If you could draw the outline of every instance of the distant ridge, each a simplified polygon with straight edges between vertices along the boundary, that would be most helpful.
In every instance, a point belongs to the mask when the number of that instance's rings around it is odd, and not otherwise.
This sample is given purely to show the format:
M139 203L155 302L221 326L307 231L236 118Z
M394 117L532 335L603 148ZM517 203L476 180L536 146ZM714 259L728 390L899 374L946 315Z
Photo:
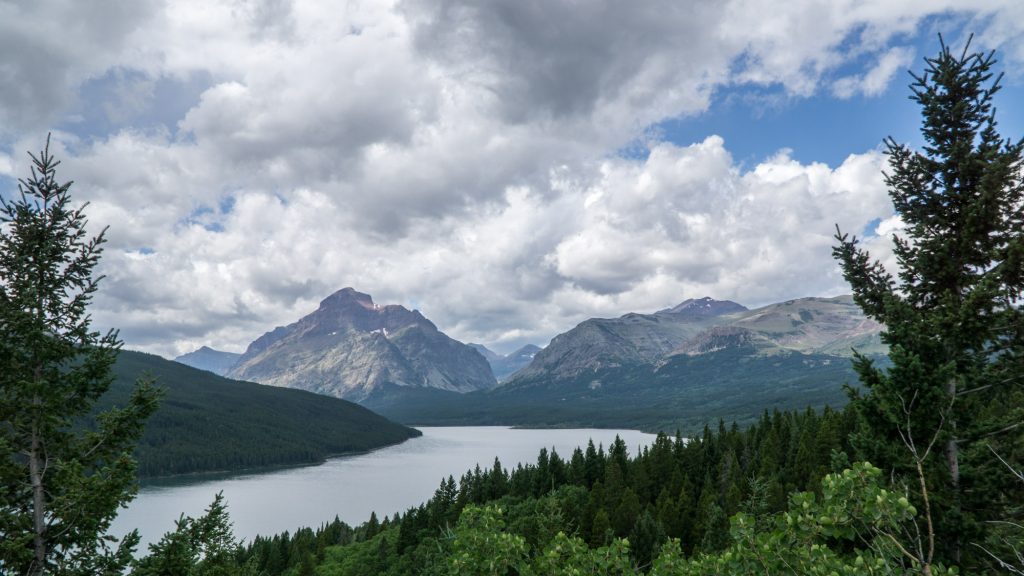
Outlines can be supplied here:
M849 295L832 298L800 298L751 310L732 301L720 301L707 297L685 300L676 306L651 314L630 313L613 319L593 318L554 338L548 347L538 353L530 364L516 373L504 386L519 386L531 382L549 383L574 378L580 375L623 366L660 366L673 356L704 354L730 348L743 348L751 354L768 355L786 352L850 356L852 347L869 354L881 354L886 351L880 340L881 326L863 315Z
M496 379L501 383L513 374L530 363L541 348L532 344L528 344L506 355L501 355L480 344L471 343L467 345L472 347L482 354L489 364Z
M528 344L506 355L491 362L492 369L496 378L501 382L506 380L518 371L531 363L535 357L542 349L538 346L532 344Z
M242 354L219 351L202 345L202 347L192 352L176 357L174 361L199 369L209 371L221 376L226 375L235 364Z

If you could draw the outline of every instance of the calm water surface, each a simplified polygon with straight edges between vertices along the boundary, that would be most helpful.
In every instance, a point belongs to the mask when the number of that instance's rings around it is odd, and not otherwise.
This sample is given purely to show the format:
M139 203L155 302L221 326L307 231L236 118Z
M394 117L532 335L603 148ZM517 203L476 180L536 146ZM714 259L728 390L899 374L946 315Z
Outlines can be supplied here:
M522 430L503 427L419 427L424 436L363 455L334 458L320 465L249 474L176 478L145 484L128 509L122 511L110 532L119 536L132 528L138 528L142 537L141 551L174 527L174 521L183 513L189 516L201 515L218 491L223 491L236 536L250 542L256 535L270 535L306 526L314 528L337 517L351 525L363 523L374 510L381 518L420 504L431 497L442 479L451 474L456 479L478 464L485 469L490 468L496 455L506 469L521 463L535 463L540 448L555 449L563 459L568 459L577 446L585 448L589 438L607 447L619 434L633 455L640 446L651 444L656 436L630 430L572 429L546 430Z

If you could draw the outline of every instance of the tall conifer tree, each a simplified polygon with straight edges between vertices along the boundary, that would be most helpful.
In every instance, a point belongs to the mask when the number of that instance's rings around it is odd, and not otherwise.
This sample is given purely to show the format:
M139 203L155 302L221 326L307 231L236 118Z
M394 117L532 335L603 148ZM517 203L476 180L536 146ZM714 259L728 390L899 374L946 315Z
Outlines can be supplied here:
M919 550L922 560L943 560L971 567L977 559L975 544L982 541L989 522L1005 513L1004 500L1014 491L1012 475L1001 469L992 452L1021 448L1024 339L1024 312L1021 307L1024 282L1024 186L1022 182L1022 141L1003 140L997 130L993 97L999 89L999 77L993 77L994 54L953 52L944 44L936 57L927 59L924 73L914 77L912 99L921 106L924 148L916 152L890 138L886 141L889 163L886 181L896 211L905 226L894 239L898 273L894 277L858 245L857 239L837 232L835 252L858 303L868 315L885 324L883 338L890 348L891 368L882 369L866 358L858 357L855 364L867 391L852 402L862 423L854 441L864 457L899 474L917 494L919 509L927 513Z
M91 329L87 308L100 280L92 276L104 241L103 233L89 237L83 208L73 208L69 196L70 183L59 184L54 174L58 163L50 153L48 139L46 149L32 159L31 177L20 181L18 195L11 201L0 199L0 572L12 574L115 574L127 563L138 536L130 536L113 548L114 538L104 536L119 507L129 501L135 489L135 464L130 454L146 418L155 409L157 393L147 383L139 386L126 407L88 418L94 403L112 384L111 367L121 344L115 332L99 333Z

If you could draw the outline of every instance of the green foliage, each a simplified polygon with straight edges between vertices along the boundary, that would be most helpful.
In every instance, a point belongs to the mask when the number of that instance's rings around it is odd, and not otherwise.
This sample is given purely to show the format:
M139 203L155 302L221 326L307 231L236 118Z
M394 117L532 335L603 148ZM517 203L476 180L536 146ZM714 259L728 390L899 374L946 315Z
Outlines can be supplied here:
M166 534L157 543L149 545L149 555L136 563L132 571L132 576L243 576L255 573L251 563L239 564L236 560L239 546L232 533L231 524L223 499L223 494L219 492L203 516L196 518L182 516L176 523L176 529Z
M496 506L466 506L455 529L448 557L449 574L482 574L486 575L529 574L557 575L634 574L649 566L652 576L686 576L732 574L806 574L810 575L917 574L924 567L898 543L912 527L917 511L905 495L882 487L882 470L867 463L858 463L840 473L826 476L821 483L821 497L813 492L793 493L788 510L771 518L770 526L761 528L754 517L740 512L731 519L730 543L723 551L686 559L677 538L647 553L645 563L636 563L628 539L617 538L592 549L581 539L559 531L543 548L529 545L524 537L506 530L503 508ZM957 570L939 565L929 566L931 575L957 574ZM636 524L655 523L647 513ZM634 533L643 534L645 529L638 528Z
M449 573L453 576L503 576L507 574L521 574L526 571L527 547L525 539L521 536L505 532L501 509L497 507L479 508L471 506L463 510L454 533L451 553L448 559Z
M119 404L93 417L88 427L74 427L75 420L87 417L96 400L111 386L110 370L121 344L115 331L102 334L91 330L87 308L100 280L91 274L102 252L103 233L90 238L83 207L73 208L69 195L70 183L60 184L54 176L58 163L49 152L48 147L32 159L32 176L19 182L19 196L11 201L0 199L0 441L0 572L16 574L92 574L116 572L127 563L138 538L133 532L120 543L105 534L118 509L133 497L135 490L135 463L130 454L148 416L155 410L158 393L145 382L134 385Z
M421 433L389 421L354 403L307 392L231 380L152 355L122 350L113 368L115 379L109 391L100 399L97 409L124 403L130 395L133 379L144 373L151 375L165 391L165 398L150 419L136 449L140 477L148 477L207 471L237 470L246 468L315 463L333 455L362 452L403 441Z
M890 347L891 368L885 370L863 356L855 364L868 393L854 396L853 404L862 424L855 438L859 454L896 473L915 490L912 496L929 523L916 554L926 562L943 558L980 571L988 561L966 543L985 541L988 529L1005 515L1007 506L1024 498L1020 484L992 457L988 447L1019 456L1024 440L1019 427L1024 418L1024 311L1021 300L1024 284L1024 183L1021 170L1024 141L1004 141L997 131L992 96L999 91L998 77L993 81L993 54L956 54L944 47L912 85L913 99L921 106L924 147L919 153L888 139L889 170L886 180L895 209L904 224L893 249L899 269L895 278L858 245L857 239L838 232L835 253L863 311L887 326L882 338Z
M883 471L867 463L856 463L852 468L827 476L822 482L822 496L807 492L791 494L789 510L774 518L774 526L767 530L758 529L758 523L749 514L741 513L733 516L731 534L734 543L721 553L700 556L688 561L683 559L678 544L672 543L663 549L652 570L651 574L687 576L718 574L805 574L810 575L919 574L923 567L914 556L906 552L899 543L904 531L913 529L912 521L918 512L904 494L889 491L881 485ZM931 574L956 574L957 570L938 565L930 567Z
M832 464L833 454L851 450L845 440L853 422L848 414L827 409L821 412L764 413L757 424L745 430L722 425L690 440L660 435L652 445L632 457L620 440L608 447L588 445L586 450L576 450L566 464L555 452L541 451L535 464L506 471L498 461L488 470L477 467L456 478L444 478L431 500L394 518L391 523L369 521L338 542L316 536L315 541L327 546L317 557L316 573L343 576L378 574L447 574L455 570L465 573L539 574L558 573L631 573L653 569L664 546L677 546L683 559L697 550L709 551L728 548L731 542L726 508L730 499L737 499L736 507L758 515L757 530L775 529L775 515L787 509L784 495L776 506L769 497L770 486L786 486L786 490L822 490L819 480ZM321 544L306 544L297 536L289 540L286 536L257 540L239 556L270 576L295 573L306 550L314 550ZM776 452L772 457L776 467L765 477L758 455L767 447ZM706 507L719 510L711 523L700 517L701 499Z

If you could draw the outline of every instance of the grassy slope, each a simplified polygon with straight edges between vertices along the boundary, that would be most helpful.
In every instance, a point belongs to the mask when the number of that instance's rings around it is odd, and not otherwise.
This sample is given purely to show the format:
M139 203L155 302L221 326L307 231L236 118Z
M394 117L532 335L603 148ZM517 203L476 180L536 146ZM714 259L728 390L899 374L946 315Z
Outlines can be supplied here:
M364 451L391 444L419 435L418 431L397 424L351 402L298 390L279 388L227 379L152 355L123 350L115 367L116 381L100 402L100 408L124 403L137 379L145 373L151 374L166 392L158 412L150 419L137 451L141 476L149 476L318 462L333 454Z

